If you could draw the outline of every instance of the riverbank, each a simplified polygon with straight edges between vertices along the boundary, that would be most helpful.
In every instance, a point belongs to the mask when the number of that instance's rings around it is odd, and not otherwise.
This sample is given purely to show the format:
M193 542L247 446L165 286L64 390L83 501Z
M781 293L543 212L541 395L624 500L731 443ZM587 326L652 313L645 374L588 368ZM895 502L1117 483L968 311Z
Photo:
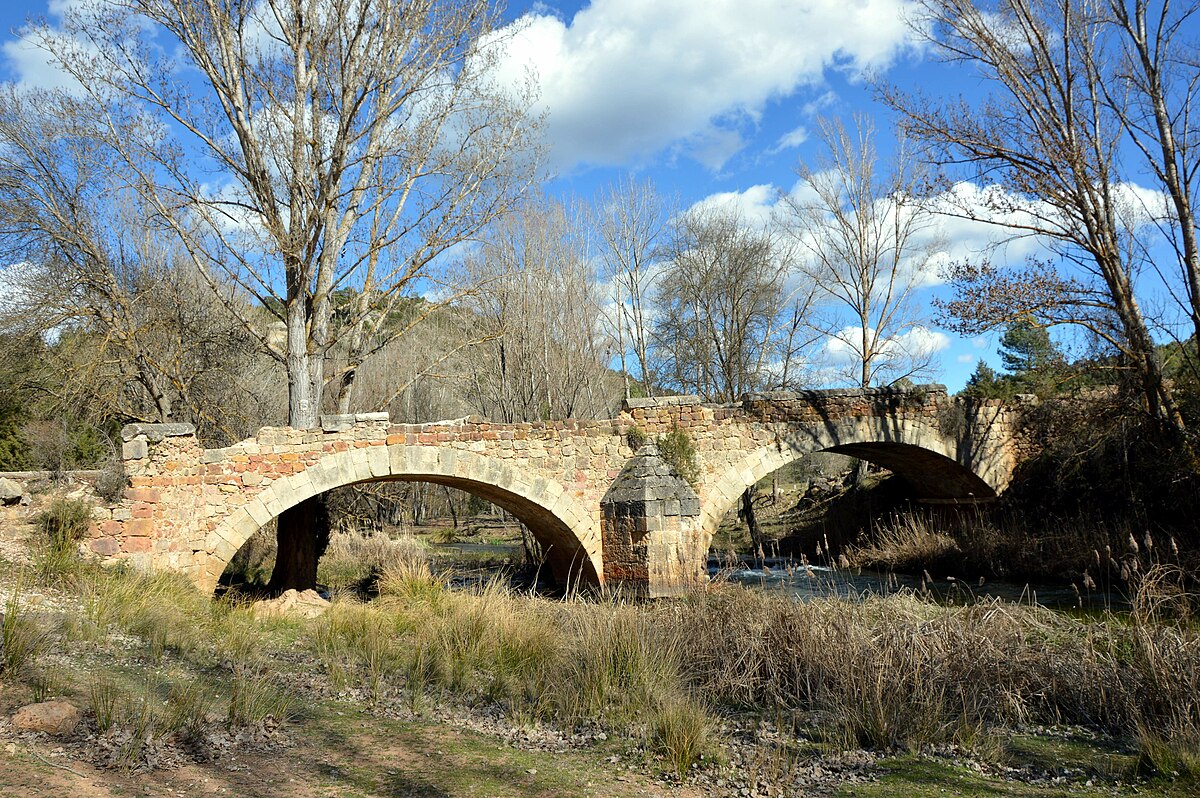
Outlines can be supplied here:
M1200 642L1183 606L1156 593L1130 615L1085 620L999 602L944 608L905 594L856 602L821 600L802 603L727 586L665 602L549 601L494 585L473 592L449 591L418 558L400 557L380 576L380 600L364 604L344 595L319 618L256 618L252 609L229 600L214 603L172 577L103 572L78 564L3 568L0 578L12 640L28 634L28 656L4 675L3 714L32 699L61 694L84 710L80 728L66 739L23 736L0 724L7 746L0 785L18 785L23 772L111 786L107 796L133 783L203 795L206 783L256 795L468 795L480 784L494 795L793 795L980 794L1038 795L1189 794L1196 787L1200 689ZM299 780L304 789L280 782L251 785L254 769ZM9 786L6 795L64 794Z

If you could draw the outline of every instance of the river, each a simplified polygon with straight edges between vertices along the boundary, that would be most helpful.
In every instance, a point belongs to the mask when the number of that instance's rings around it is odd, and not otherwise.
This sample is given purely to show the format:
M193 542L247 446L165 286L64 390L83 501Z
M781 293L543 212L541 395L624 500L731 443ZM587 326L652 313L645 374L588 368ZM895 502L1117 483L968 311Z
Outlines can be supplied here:
M722 579L751 588L790 594L799 600L833 597L856 599L866 595L885 595L905 590L926 593L940 603L957 604L992 598L1023 604L1038 604L1055 610L1095 612L1107 609L1121 610L1129 607L1126 597L1110 592L1079 592L1071 586L983 580L968 581L953 578L927 579L922 576L864 570L802 565L793 560L782 558L767 558L761 567L744 560L731 565L718 558L709 558L709 574L711 579Z
M1107 609L1122 610L1129 608L1127 598L1115 592L1078 592L1069 585L1033 584L1000 580L968 581L951 578L931 579L905 574L804 565L787 558L768 558L760 565L748 559L731 562L724 558L714 556L709 559L709 577L715 580L723 580L750 588L789 594L799 600L833 597L858 599L865 595L885 595L905 590L923 593L942 603L957 604L992 598L1023 604L1036 603L1051 609L1092 613ZM461 542L431 546L445 561L458 565L460 571L452 583L462 586L484 582L498 570L497 565L506 559L516 563L521 557L520 545L488 544ZM547 573L541 573L537 589L552 590Z

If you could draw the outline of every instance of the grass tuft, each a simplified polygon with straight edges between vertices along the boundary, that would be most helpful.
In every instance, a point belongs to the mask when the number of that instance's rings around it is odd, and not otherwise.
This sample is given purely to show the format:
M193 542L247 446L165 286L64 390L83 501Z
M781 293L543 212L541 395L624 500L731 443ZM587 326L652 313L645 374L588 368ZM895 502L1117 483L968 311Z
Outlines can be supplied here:
M5 604L3 616L0 616L0 677L12 679L20 678L45 647L46 637L25 611L21 603L21 589L19 583L11 592Z
M713 724L706 709L692 698L675 698L656 708L648 724L648 750L663 757L678 778L684 778L692 766L708 753L713 744Z

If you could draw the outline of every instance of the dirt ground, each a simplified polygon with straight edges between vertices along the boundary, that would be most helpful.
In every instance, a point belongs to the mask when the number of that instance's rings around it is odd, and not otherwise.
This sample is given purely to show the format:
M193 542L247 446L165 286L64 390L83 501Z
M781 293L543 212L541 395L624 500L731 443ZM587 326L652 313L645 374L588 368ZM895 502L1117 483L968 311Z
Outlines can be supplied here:
M698 798L703 792L654 781L641 774L605 771L613 766L585 753L541 753L515 750L471 732L432 725L374 721L363 715L346 724L317 724L298 731L291 747L271 752L241 752L208 764L189 763L173 768L143 773L101 770L71 756L60 742L44 735L15 737L9 728L0 743L0 794L9 798L114 798L118 796L237 796L244 798L396 798L404 796L541 796L625 796L643 798Z

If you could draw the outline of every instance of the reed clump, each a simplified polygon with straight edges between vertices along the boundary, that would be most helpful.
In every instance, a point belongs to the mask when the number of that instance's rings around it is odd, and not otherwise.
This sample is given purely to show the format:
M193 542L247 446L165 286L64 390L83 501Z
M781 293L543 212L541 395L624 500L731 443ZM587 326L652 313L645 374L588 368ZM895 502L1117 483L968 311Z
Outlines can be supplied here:
M333 532L318 566L318 581L333 590L351 590L363 593L374 592L381 575L396 566L422 562L427 560L425 551L413 536L406 536L394 539L382 534L365 536L356 532Z

